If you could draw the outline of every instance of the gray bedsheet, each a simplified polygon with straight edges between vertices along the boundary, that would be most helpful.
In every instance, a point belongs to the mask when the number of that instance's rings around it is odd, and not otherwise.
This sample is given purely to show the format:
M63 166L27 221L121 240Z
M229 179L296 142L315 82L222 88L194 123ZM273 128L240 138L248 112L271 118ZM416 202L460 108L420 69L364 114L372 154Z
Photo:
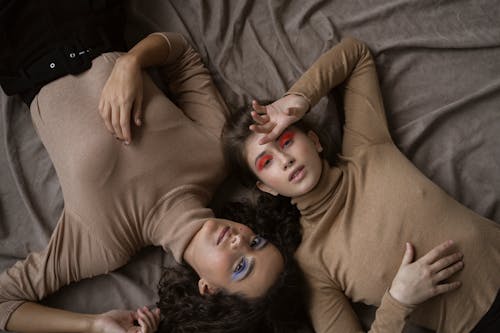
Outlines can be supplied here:
M353 36L366 42L375 56L391 132L396 143L420 170L460 202L482 215L500 223L500 23L500 1L496 0L401 0L327 1L217 0L203 1L195 0L147 1L131 0L129 4L127 38L131 44L151 31L178 31L184 34L201 53L223 95L231 105L241 106L253 99L268 100L280 97L286 90L315 59L345 36ZM32 126L28 110L17 98L8 98L0 91L0 271L8 267L31 251L43 249L63 207L63 201L56 174L46 153ZM100 312L115 308L131 308L156 302L155 289L160 273L159 265L172 263L171 257L154 248L143 250L129 265L114 273L68 286L45 301L50 305L83 312ZM332 98L324 98L311 114L331 131L337 133L338 123ZM220 191L234 195L238 192L226 185ZM415 328L408 328L408 332L423 332ZM370 315L364 314L365 321L369 321Z

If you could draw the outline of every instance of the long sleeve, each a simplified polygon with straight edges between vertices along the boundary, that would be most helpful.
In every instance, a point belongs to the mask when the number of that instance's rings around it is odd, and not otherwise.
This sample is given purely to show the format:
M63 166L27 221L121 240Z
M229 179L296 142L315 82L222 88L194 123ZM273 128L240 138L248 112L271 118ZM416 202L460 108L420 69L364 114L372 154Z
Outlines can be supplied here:
M345 119L343 145L343 154L348 155L352 154L356 147L363 145L390 142L391 138L388 128L374 62L369 50L365 44L352 38L345 38L337 45L322 55L302 76L286 94L297 94L303 96L309 101L311 106L315 105L321 97L325 96L330 90L343 83L344 87L344 105Z
M168 86L168 90L172 98L179 107L189 118L219 138L228 113L228 109L223 99L213 81L210 73L203 63L199 54L191 47L183 36L177 33L157 33L166 39L170 49L169 54L161 71L163 77Z
M333 285L329 279L322 282L318 278L319 274L315 274L314 278L310 275L309 280L312 285L311 290L310 304L309 305L311 318L314 328L317 333L333 333L337 332L350 333L358 333L365 332L362 328L349 300L340 289ZM403 331L406 319L413 310L413 307L408 307L401 304L392 298L387 291L383 296L380 307L376 310L376 316L368 333L399 333Z
M125 263L128 259L114 254L105 247L94 234L87 230L74 214L65 211L61 217L47 247L41 252L32 253L24 260L18 262L13 266L0 274L0 330L4 330L11 314L22 304L27 301L36 302L70 283L114 270Z

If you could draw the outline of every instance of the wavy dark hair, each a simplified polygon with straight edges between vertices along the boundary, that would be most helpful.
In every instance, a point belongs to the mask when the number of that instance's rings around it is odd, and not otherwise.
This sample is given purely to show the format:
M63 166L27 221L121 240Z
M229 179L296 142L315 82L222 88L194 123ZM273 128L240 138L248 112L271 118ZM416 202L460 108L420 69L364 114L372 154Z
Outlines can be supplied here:
M159 294L160 300L157 304L163 316L159 332L183 333L192 332L253 332L286 333L297 331L304 327L310 327L304 302L306 291L303 275L293 257L293 253L299 244L301 237L298 210L288 202L272 200L263 196L255 206L249 202L239 202L229 203L222 207L217 216L241 222L276 245L280 250L284 259L284 270L264 296L256 299L249 299L241 295L222 292L211 295L200 296L197 283L199 278L191 267L182 265L164 269L159 285Z

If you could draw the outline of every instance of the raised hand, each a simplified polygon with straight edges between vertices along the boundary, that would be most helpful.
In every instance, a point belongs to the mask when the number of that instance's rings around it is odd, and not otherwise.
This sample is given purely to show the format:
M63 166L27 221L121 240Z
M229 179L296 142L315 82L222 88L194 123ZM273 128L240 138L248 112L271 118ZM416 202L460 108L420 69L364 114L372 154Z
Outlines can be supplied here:
M134 121L137 126L141 126L143 91L143 86L141 66L137 62L133 56L126 54L117 59L116 63L103 89L99 104L99 111L102 118L107 129L119 139L124 140L126 144L130 143L132 139L131 130L131 117L133 117Z
M443 281L449 278L464 267L463 260L463 255L459 252L447 255L453 245L453 241L447 241L437 246L415 262L413 262L414 256L414 251L413 246L409 243L406 244L406 249L402 263L393 281L389 291L393 298L405 305L417 305L435 296L457 289L461 283L457 281L447 283Z
M253 109L252 113L252 117L255 123L250 126L251 130L257 133L261 133L266 134L259 140L259 144L264 144L275 139L289 126L303 117L309 108L309 103L305 98L299 95L290 94L277 100L271 104L263 106L256 101L252 101L252 105Z

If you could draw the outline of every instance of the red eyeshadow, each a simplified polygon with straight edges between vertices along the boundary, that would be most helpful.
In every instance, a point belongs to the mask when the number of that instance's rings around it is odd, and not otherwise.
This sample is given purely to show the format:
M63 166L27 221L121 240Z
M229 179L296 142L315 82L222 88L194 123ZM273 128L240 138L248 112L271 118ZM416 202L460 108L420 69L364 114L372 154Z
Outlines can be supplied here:
M292 140L294 137L294 133L290 131L288 131L284 133L283 134L280 138L279 141L280 148L281 147L282 149L287 142L287 141Z
M259 171L263 169L268 161L272 160L272 156L268 154L266 154L259 158L257 162L257 168Z

